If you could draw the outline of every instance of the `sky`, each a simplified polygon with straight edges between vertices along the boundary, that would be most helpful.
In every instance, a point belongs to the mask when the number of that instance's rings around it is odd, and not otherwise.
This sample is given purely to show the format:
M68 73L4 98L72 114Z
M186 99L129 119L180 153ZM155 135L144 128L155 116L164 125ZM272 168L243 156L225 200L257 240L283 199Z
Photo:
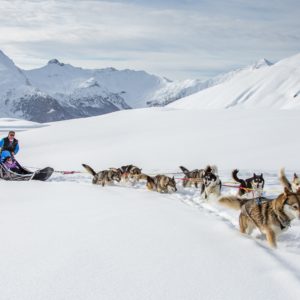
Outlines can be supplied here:
M115 1L81 0L50 0L44 1L30 0L0 0L0 49L14 61L16 65L24 69L43 67L50 59L56 58L63 62L86 68L97 68L114 67L118 69L129 69L142 70L175 80L191 78L206 79L239 67L249 65L262 58L275 62L281 59L300 52L300 0L294 0L173 0L137 0Z

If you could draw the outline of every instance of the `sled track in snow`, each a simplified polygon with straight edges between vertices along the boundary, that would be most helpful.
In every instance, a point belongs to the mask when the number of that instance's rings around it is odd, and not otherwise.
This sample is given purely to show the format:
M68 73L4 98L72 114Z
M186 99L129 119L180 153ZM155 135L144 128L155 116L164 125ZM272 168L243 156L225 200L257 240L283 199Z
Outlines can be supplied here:
M217 204L217 200L208 201L200 199L200 193L199 189L193 188L183 188L179 182L177 192L172 194L161 194L161 197L173 201L179 201L188 206L200 211L201 213L209 215L224 223L224 225L239 232L238 216L239 212L225 208ZM249 238L276 260L277 263L283 266L288 270L291 277L294 280L300 281L300 275L285 258L285 255L293 255L297 259L299 259L300 253L300 221L294 221L289 229L278 238L278 249L275 251L269 248L263 235L257 230L253 233L251 237L246 235L241 235L241 238ZM48 181L51 183L57 183L70 182L87 185L94 186L91 182L91 176L87 174L80 174L66 175L56 174ZM266 191L274 191L282 189L278 183L277 174L273 173L265 173L264 175L267 182L272 185L266 187ZM133 186L129 183L119 183L113 186L120 188L141 189L147 192L154 193L150 191L146 191L145 183L140 182ZM224 187L221 194L236 194L236 189ZM268 197L272 197L279 193L268 192ZM227 179L231 182L231 179L221 175L222 180ZM99 189L104 188L99 186Z

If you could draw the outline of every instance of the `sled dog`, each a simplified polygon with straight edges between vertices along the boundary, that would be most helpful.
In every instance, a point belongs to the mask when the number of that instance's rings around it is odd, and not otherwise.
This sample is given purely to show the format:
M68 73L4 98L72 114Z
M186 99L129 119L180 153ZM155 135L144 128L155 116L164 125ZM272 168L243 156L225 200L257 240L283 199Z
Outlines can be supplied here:
M202 169L197 169L190 171L184 167L182 166L178 167L181 169L185 176L183 179L183 184L182 182L183 187L188 187L195 186L197 189L199 184L199 186L202 186L203 182L204 170Z
M145 180L147 181L146 185L148 189L148 190L155 191L162 193L170 193L175 192L177 191L175 179L173 176L172 178L164 175L157 175L154 177L152 177L142 173L139 177L139 179Z
M203 183L201 189L201 198L205 199L209 199L211 197L218 197L221 195L221 191L222 183L218 175L218 171L216 166L212 166L208 165L204 170L203 179Z
M279 173L279 180L283 187L285 187L289 189L290 191L295 193L300 190L300 180L297 174L295 172L293 178L291 182L286 177L284 168L282 168Z
M139 180L139 176L141 173L142 169L139 168L133 165L128 165L118 168L118 169L121 173L121 180L125 182L132 181L130 182L134 183Z
M251 234L254 228L258 228L266 237L268 242L271 247L276 247L276 239L279 234L284 231L290 226L290 222L295 218L300 219L300 190L296 193L290 192L288 188L285 187L284 192L275 199L269 200L264 197L262 203L257 205L256 199L247 200L245 199L240 199L236 196L224 196L219 199L219 203L223 205L234 209L241 210L239 220L240 231L243 233Z
M121 171L115 168L109 168L111 169L101 171L97 173L89 166L85 164L82 164L82 165L93 177L92 183L104 186L112 183L115 181L120 182L121 180Z
M232 177L236 182L240 183L239 189L238 192L238 196L243 196L243 195L247 196L246 194L250 193L251 194L256 193L257 197L261 197L263 191L265 180L264 182L263 174L259 175L253 174L253 177L246 179L242 179L238 178L237 173L238 175L239 170L236 169L232 171ZM249 196L253 198L253 195Z

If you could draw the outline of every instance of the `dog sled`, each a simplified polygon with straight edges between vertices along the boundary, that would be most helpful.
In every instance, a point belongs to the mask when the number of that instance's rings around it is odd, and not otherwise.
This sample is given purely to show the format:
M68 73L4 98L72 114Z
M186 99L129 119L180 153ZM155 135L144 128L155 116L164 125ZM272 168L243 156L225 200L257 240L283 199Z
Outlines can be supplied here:
M0 179L4 180L13 181L28 181L32 180L45 181L50 178L54 171L54 169L50 167L48 167L41 169L37 170L33 172L23 167L17 162L16 162L19 169L18 172L14 172L6 167L3 163L0 163Z

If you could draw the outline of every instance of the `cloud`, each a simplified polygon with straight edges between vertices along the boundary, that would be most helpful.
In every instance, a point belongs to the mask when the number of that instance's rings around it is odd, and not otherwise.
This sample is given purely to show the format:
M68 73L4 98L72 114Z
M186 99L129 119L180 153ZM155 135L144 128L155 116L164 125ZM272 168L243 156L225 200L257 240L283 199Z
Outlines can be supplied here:
M210 1L206 0L174 1L144 1L140 0L126 1L69 1L65 0L55 1L22 1L2 0L0 8L0 46L20 67L27 68L37 67L54 57L66 62L77 64L78 66L95 68L108 67L141 69L174 79L193 77L203 78L214 75L221 71L227 71L233 67L247 64L263 57L276 60L300 51L300 34L298 29L300 24L296 8L300 8L296 0L288 0L284 2L278 0L270 1L246 0Z

